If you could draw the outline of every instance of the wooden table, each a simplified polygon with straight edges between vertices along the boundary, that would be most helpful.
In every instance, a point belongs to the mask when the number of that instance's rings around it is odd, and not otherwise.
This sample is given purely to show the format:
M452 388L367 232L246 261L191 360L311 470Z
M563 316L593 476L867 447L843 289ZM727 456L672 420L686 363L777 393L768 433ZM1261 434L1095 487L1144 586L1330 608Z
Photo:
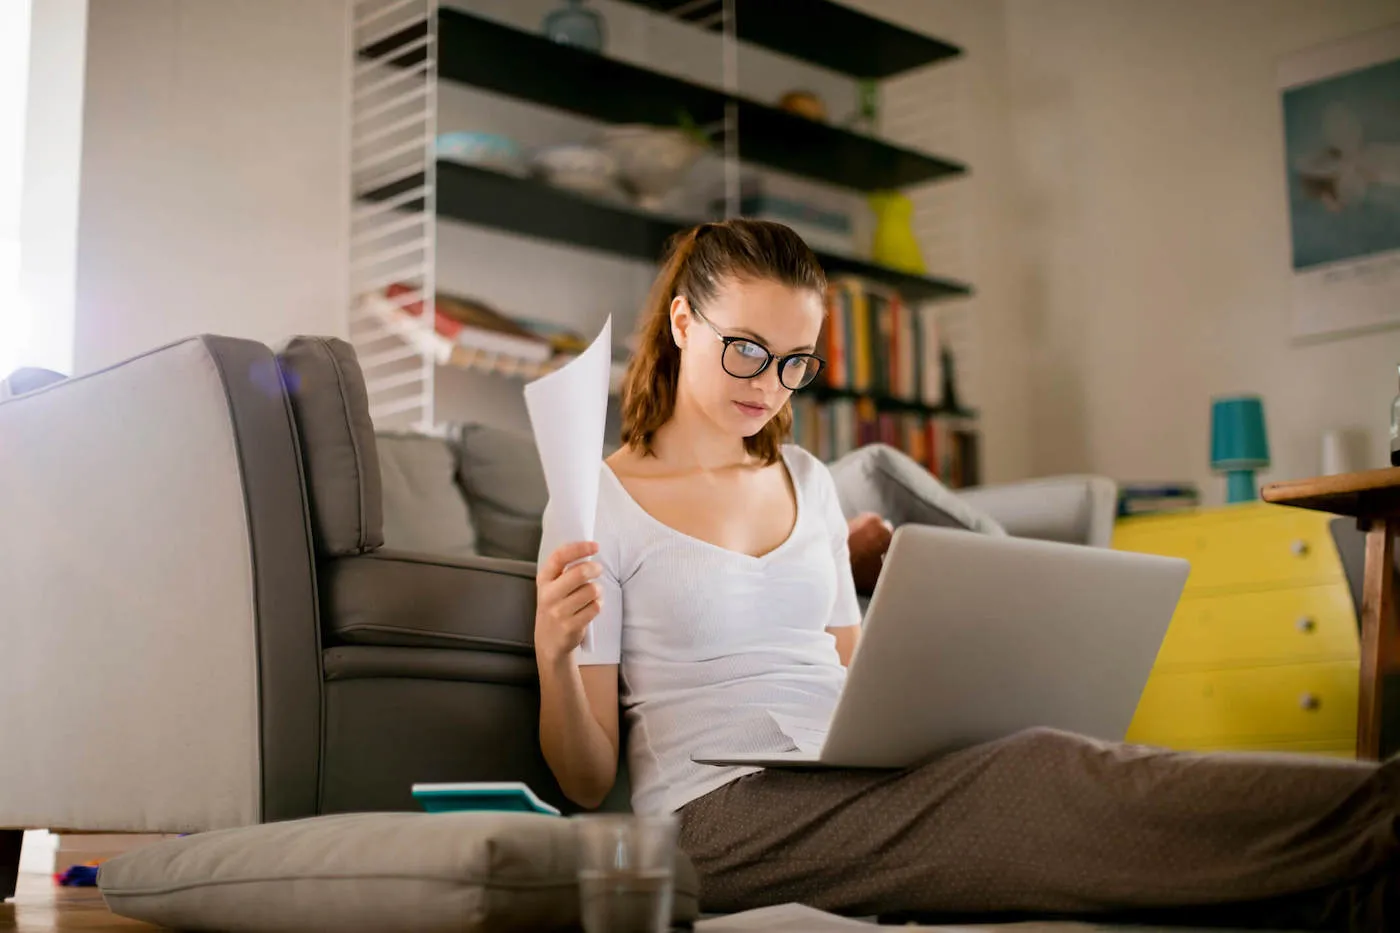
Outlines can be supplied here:
M1357 746L1357 757L1373 761L1380 756L1382 691L1385 674L1400 672L1400 624L1396 619L1394 583L1394 536L1400 528L1400 468L1384 469L1268 484L1262 490L1263 501L1354 517L1366 535L1365 569L1361 613L1360 670Z

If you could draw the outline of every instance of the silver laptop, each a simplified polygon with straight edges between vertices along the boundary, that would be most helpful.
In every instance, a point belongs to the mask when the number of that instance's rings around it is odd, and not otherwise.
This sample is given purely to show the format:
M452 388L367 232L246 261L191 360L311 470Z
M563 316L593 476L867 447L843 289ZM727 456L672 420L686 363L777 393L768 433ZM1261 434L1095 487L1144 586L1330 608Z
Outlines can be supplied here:
M817 768L905 768L929 757L1004 737L1030 727L1052 727L1103 739L1122 740L1130 723L1190 570L1186 560L908 524L897 529L865 618L864 631L828 731L808 738L806 751L696 755L693 760L703 764Z

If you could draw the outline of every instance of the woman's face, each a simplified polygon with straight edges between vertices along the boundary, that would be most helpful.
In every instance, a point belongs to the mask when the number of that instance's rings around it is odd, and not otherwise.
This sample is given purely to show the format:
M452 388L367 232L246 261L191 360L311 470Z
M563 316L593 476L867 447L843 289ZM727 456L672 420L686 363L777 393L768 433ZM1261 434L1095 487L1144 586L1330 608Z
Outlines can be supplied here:
M811 289L795 288L771 281L725 280L709 302L692 308L687 298L679 295L670 307L672 334L681 350L680 388L718 428L739 437L753 437L779 411L792 393L779 380L779 360L789 354L814 353L823 317L822 296ZM725 370L726 361L731 371L763 361L763 353L754 344L776 356L755 378L737 378ZM732 346L726 354L724 337L743 337L751 344ZM800 366L790 364L785 378L791 384Z

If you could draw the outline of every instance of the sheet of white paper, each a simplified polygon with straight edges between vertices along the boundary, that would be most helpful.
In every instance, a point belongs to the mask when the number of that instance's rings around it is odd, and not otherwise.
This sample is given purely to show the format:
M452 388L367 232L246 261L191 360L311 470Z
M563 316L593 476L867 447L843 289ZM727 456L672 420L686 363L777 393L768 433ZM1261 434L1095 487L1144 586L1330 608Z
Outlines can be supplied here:
M524 386L524 395L549 494L550 540L542 542L542 552L547 554L564 543L593 540L607 410L612 348L610 316L591 345L570 363ZM585 651L591 647L591 629L584 636Z
M897 927L876 926L875 918L861 919L844 917L794 903L787 903L733 914L712 917L697 921L694 926L696 933L880 933L885 930L910 931L937 931L941 933L992 933L1003 928L998 926L936 926L908 925ZM1088 931L1091 927L1075 924L1035 924L1004 928L1039 933L1080 930ZM1107 929L1094 925L1093 930Z
M876 933L880 928L872 923L839 916L794 903L787 903L698 921L694 926L696 933L849 933Z
M825 720L790 715L768 710L768 714L782 732L795 743L799 751L804 754L819 755L829 730L829 723Z

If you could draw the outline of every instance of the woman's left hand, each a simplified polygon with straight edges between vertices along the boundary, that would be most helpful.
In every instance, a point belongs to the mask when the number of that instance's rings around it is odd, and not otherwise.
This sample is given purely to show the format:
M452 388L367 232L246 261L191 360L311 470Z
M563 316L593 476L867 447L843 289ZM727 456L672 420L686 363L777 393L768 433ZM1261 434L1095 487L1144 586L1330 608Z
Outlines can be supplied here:
M868 512L856 516L848 522L848 548L850 553L851 567L857 591L864 594L873 592L886 553L892 540L893 526L876 513Z

